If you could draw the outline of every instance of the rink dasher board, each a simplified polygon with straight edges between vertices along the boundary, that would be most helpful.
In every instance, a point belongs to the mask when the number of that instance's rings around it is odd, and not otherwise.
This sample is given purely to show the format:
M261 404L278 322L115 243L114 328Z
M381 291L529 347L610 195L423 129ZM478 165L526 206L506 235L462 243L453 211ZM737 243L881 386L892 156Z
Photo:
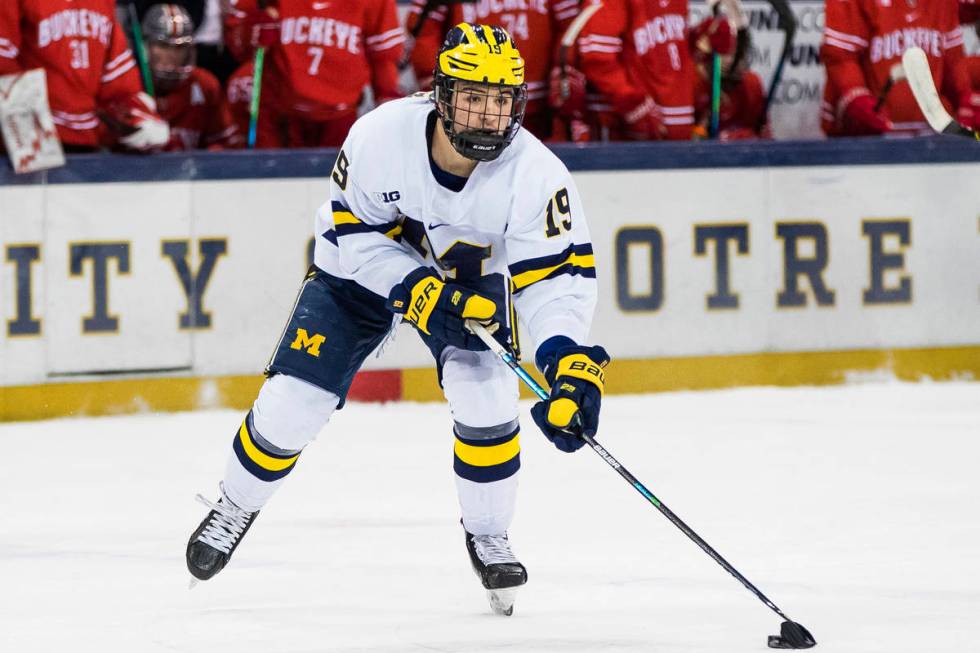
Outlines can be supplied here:
M707 148L699 161L720 167L698 168L689 151L647 146L564 151L583 199L593 237L600 293L592 339L607 345L616 362L609 372L611 393L754 384L834 383L856 374L886 372L902 378L976 378L980 368L980 193L972 192L980 173L974 153L938 142L898 144L797 144L796 161L785 144ZM332 152L285 154L233 158L266 178L212 178L213 157L82 159L64 171L0 186L0 388L0 418L248 404L288 314L309 259L313 212L325 199ZM357 398L440 399L429 353L405 326L381 359L370 357ZM834 157L845 165L793 166L802 158L823 162ZM597 170L605 155L631 168ZM662 169L666 152L670 157L678 169ZM930 162L886 164L910 158Z

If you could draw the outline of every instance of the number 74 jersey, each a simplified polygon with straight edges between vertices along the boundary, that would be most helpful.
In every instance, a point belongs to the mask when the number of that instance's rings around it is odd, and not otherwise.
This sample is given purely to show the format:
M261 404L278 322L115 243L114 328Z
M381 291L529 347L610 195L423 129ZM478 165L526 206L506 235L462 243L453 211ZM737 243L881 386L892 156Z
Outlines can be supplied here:
M513 326L516 312L536 344L560 334L581 343L587 339L596 300L596 282L593 252L583 208L573 181L563 163L535 137L522 129L497 160L479 163L468 179L448 177L432 164L429 153L434 130L442 128L428 94L420 94L380 106L357 121L349 133L331 175L331 200L318 211L316 223L315 265L332 275L353 280L384 298L410 272L423 264L440 269L444 277L495 299L503 321Z

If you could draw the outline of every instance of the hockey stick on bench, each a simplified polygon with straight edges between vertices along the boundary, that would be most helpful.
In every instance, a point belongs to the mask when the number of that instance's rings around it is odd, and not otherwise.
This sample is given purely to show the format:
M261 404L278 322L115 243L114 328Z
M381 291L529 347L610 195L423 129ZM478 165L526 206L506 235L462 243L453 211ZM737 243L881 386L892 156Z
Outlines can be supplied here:
M925 52L920 48L914 47L909 49L903 54L902 62L908 82L918 105L930 126L934 131L940 134L960 136L974 139L980 141L980 132L971 130L954 120L943 105L936 88Z
M771 635L768 639L769 648L792 649L804 649L814 647L816 642L811 633L800 624L791 620L769 599L655 496L604 448L588 435L578 434L600 457L653 505L673 524L692 540L705 552L758 598L768 607L785 620L781 625L780 635ZM513 354L496 341L481 324L467 319L467 327L481 339L504 363L509 366L541 400L547 400L550 394L531 377L518 363Z

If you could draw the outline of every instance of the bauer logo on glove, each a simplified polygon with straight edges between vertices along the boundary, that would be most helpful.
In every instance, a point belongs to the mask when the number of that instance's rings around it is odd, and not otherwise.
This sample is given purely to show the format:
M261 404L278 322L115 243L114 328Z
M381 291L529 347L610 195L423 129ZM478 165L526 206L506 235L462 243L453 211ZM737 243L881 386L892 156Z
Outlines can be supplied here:
M486 345L465 327L465 319L474 319L484 326L489 332L505 339L510 332L496 321L497 305L494 301L456 284L444 282L433 268L421 267L411 273L399 284L392 289L387 304L390 311L403 314L405 320L411 323L423 333L455 347L475 351L487 349ZM403 311L406 305L411 305L410 311Z
M609 363L609 357L604 348L597 346L590 347L569 346L559 349L549 357L544 366L544 373L552 388L549 400L536 403L531 410L532 418L548 439L561 451L574 452L584 444L581 435L595 436L598 428L598 420L605 381L604 367Z

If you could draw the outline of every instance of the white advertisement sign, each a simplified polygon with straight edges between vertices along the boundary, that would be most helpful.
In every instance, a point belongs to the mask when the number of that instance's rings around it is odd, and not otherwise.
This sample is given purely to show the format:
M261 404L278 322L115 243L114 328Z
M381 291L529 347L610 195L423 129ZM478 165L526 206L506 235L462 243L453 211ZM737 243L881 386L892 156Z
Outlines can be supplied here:
M619 359L749 353L975 345L980 343L980 196L964 192L980 175L979 164L807 167L575 173L594 239L600 296L592 337ZM278 339L307 266L314 210L327 193L322 179L152 182L0 187L0 248L0 385L21 385L131 372L197 375L241 375L261 372ZM369 359L368 369L431 366L431 356L407 326L381 359Z

